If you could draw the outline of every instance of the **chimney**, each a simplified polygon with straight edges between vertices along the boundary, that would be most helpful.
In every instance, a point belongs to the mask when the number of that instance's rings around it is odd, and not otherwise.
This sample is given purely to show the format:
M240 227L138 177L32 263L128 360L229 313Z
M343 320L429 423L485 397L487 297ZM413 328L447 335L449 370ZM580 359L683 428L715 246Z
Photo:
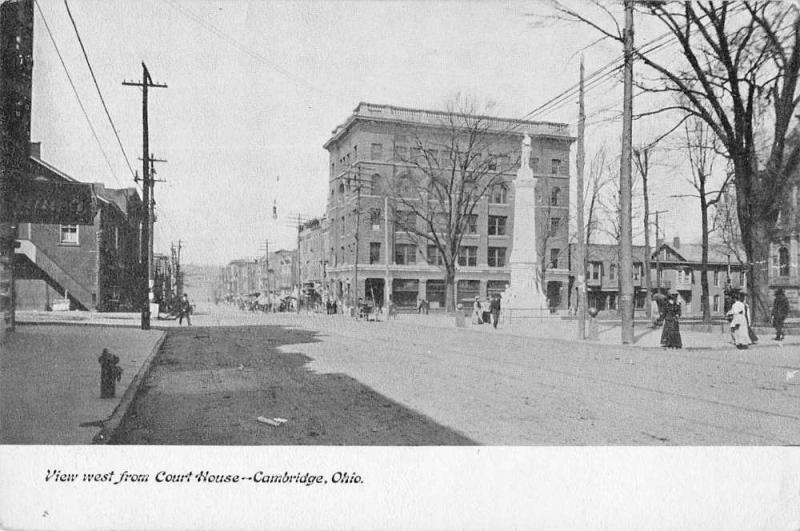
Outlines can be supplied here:
M680 238L678 237L674 237L673 240L673 248L677 250L678 249L680 248Z
M29 146L30 145L29 149L30 153L30 157L37 159L41 159L41 142L30 142Z

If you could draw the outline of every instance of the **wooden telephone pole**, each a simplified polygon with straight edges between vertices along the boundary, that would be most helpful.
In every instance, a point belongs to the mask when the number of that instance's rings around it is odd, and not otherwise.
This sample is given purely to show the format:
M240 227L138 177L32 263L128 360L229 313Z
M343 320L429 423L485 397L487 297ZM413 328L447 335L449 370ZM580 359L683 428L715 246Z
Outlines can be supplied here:
M586 248L584 220L584 180L585 146L584 140L585 132L584 78L584 60L582 55L580 65L579 98L579 113L576 161L577 171L576 195L577 201L577 274L576 285L577 291L576 304L578 327L578 339L585 339L586 299Z
M142 114L143 134L142 159L143 199L144 208L141 239L142 245L142 262L146 264L147 276L146 288L144 290L145 296L142 301L141 322L141 329L146 330L150 329L150 304L153 298L152 240L151 236L153 219L152 212L152 202L151 198L153 183L151 176L152 165L154 161L149 154L148 93L148 88L167 88L167 85L154 83L144 62L142 62L142 82L124 81L122 85L142 87Z
M633 343L634 326L633 313L632 244L632 90L633 64L633 0L624 0L625 15L624 40L624 77L622 149L620 167L620 301L621 323L621 340L623 344Z

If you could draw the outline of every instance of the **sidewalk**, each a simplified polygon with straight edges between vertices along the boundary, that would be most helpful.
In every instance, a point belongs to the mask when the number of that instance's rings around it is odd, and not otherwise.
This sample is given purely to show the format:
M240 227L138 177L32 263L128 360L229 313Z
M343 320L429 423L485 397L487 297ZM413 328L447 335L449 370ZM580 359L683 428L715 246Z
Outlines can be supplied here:
M19 325L2 347L0 359L0 444L90 444L102 427L102 423L111 417L132 381L165 333L157 330L143 331L138 329L103 326L63 326L43 324L39 326ZM104 347L119 357L123 371L121 381L116 383L116 399L100 399L100 366L97 360Z

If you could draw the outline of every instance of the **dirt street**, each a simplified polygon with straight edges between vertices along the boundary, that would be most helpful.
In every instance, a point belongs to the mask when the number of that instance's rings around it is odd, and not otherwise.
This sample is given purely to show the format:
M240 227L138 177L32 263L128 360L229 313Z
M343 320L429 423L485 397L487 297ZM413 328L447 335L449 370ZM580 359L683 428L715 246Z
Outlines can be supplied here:
M315 333L276 326L240 326L236 327L199 327L171 329L132 408L112 440L112 444L247 445L474 445L468 438L429 419L377 393L344 373L322 374L308 370L308 357L291 351L296 346L320 341ZM285 423L275 426L257 422L259 416L286 419Z
M170 334L133 409L116 442L166 444L489 445L800 445L800 347L763 344L746 352L733 349L662 350L520 336L487 329L476 330L422 326L424 315L378 323L317 314L253 314L222 307L197 315L198 328L169 327ZM261 415L290 420L277 428L254 422Z

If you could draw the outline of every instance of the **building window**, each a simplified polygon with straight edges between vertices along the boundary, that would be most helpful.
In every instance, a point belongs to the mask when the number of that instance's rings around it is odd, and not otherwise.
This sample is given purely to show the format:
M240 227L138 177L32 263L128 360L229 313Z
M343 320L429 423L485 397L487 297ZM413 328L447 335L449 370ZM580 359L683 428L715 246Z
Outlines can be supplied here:
M114 231L115 237L115 248L118 252L120 246L119 231L119 227L115 227L115 233Z
M551 162L551 174L555 175L559 173L560 171L561 166L562 162L560 159L552 159Z
M488 267L504 267L506 264L506 247L488 247Z
M380 263L380 250L381 244L378 242L371 242L369 252L369 264L375 264Z
M385 192L385 180L381 175L376 173L372 175L371 182L371 188L372 194L376 195L381 194Z
M720 296L718 295L714 295L713 300L712 312L719 312L720 310Z
M416 227L416 217L414 212L409 210L397 210L396 213L396 231L413 231Z
M609 280L613 281L616 280L616 264L610 264L609 273Z
M78 225L60 225L60 243L67 245L79 245L78 229Z
M466 229L465 234L478 234L478 215L467 215L466 218Z
M744 271L739 271L739 287L745 289L746 287L746 276Z
M503 184L496 184L492 186L490 195L489 202L495 204L507 204L507 187Z
M399 145L395 147L395 159L399 161L406 161L408 157L408 147Z
M473 267L477 266L477 247L473 246L463 246L459 248L458 261L458 266L466 266Z
M587 278L594 280L600 280L602 277L602 272L603 266L602 262L589 262L588 267Z
M558 232L560 224L560 218L551 218L550 221L550 230L549 235L551 236L555 236Z
M688 284L693 283L693 273L691 269L681 269L677 271L677 282L683 284Z
M378 161L383 159L382 144L378 143L371 143L371 159Z
M380 229L381 217L381 208L373 208L369 210L370 219L370 223L375 230Z
M560 253L560 249L556 248L552 248L551 250L550 248L550 268L554 269L558 268L558 260Z
M715 269L713 273L713 284L715 287L719 287L720 273L719 275L720 271L716 269Z
M531 157L530 160L530 167L534 173L538 172L539 161L539 157Z
M345 216L341 216L340 221L340 233L342 236L345 232Z
M444 265L443 257L438 247L434 245L427 245L427 261L429 265L433 265L440 266Z
M399 265L416 264L416 246L412 244L395 244L395 263Z
M778 254L779 274L781 276L789 276L789 250L783 246L779 248Z
M488 216L488 235L493 236L500 236L506 234L506 224L507 216Z
M556 187L554 188L553 188L551 192L550 203L551 206L558 206L560 201L560 195L561 191L560 188Z

